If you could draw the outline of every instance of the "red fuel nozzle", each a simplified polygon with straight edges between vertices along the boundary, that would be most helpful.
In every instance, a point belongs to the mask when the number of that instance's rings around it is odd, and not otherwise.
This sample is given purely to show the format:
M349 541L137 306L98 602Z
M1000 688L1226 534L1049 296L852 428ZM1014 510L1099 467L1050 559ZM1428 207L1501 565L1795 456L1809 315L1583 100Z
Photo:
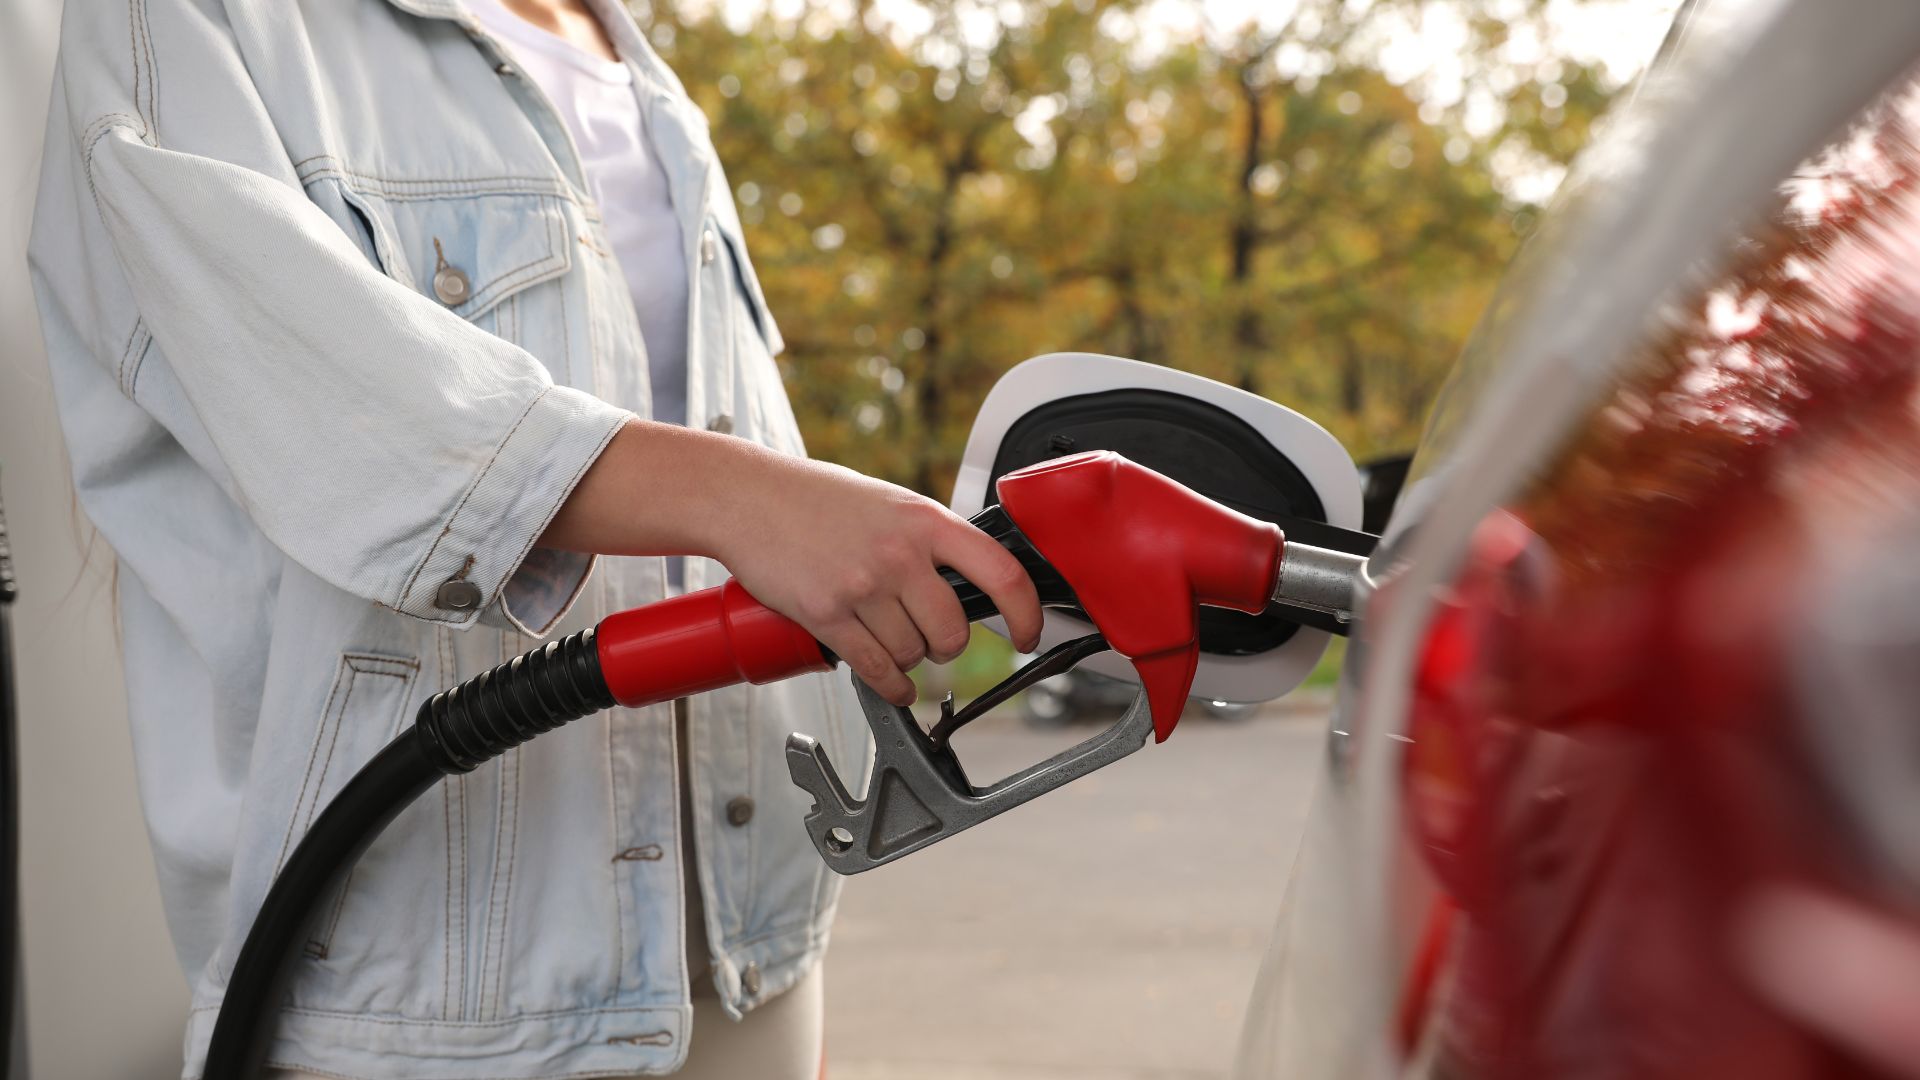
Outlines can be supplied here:
M1197 609L1201 604L1255 613L1263 611L1271 599L1284 538L1278 526L1246 516L1111 451L1093 451L1031 466L1003 476L996 485L1000 501L1022 532L1072 588L1085 612L1113 649L1132 661L1149 698L1157 741L1164 741L1177 724L1199 661Z

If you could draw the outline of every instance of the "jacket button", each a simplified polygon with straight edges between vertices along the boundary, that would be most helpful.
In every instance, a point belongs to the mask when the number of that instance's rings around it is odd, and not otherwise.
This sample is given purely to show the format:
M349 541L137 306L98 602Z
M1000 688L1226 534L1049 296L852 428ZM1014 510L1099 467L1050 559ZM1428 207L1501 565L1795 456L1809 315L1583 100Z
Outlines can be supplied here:
M760 993L762 986L762 975L757 963L750 962L741 972L741 988L748 997L756 996Z
M750 822L753 816L755 807L754 801L750 797L740 796L729 801L726 806L726 817L729 824L738 827L744 826Z
M714 262L718 254L718 241L714 231L710 228L703 231L700 247L700 256L702 265L708 265Z
M721 413L712 418L707 425L707 430L714 433L725 434L731 434L734 429L733 419L729 414Z
M451 266L442 266L434 275L433 286L436 297L445 305L451 307L460 305L470 299L470 281L467 275L459 269Z
M476 584L465 580L449 580L441 585L437 591L435 601L437 607L444 609L458 611L468 611L478 608L483 597L481 590Z

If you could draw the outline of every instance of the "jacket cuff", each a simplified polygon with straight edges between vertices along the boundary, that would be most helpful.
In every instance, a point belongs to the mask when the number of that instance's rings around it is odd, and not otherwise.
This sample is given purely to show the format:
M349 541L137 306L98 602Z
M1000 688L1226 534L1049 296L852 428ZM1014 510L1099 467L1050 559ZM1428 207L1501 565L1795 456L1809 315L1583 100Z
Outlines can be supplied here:
M482 625L542 638L566 615L583 591L598 560L598 556L534 547L503 587L497 600L482 611L477 621Z
M632 414L573 387L551 386L541 390L485 462L441 528L425 557L409 574L393 606L402 613L458 627L467 627L492 608L507 626L538 636L562 616L585 583L595 561L589 556L533 550L533 546L581 478Z

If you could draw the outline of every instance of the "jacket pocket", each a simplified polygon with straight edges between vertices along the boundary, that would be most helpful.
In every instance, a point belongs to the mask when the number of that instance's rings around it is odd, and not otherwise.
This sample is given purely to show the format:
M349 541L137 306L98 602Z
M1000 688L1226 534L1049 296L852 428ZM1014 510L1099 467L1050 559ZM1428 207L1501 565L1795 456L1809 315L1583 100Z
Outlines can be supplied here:
M451 193L428 185L413 193L395 193L326 177L311 182L309 196L333 215L362 245L385 273L464 318L475 321L505 299L535 285L564 275L572 266L572 247L564 201L553 195L515 192Z
M314 737L282 851L275 869L276 877L299 840L362 763L398 734L419 668L418 661L407 658L350 653L343 655ZM351 872L321 907L322 913L303 949L313 959L327 958L353 876Z

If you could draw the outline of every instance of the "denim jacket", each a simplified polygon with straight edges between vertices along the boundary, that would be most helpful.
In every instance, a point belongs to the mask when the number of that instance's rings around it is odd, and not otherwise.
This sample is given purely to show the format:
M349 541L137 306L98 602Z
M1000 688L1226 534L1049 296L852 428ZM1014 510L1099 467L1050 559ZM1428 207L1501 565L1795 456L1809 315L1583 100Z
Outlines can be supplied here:
M127 686L139 779L171 933L193 993L184 1074L196 1077L237 948L274 874L319 810L432 693L603 615L665 595L662 559L568 557L532 545L622 421L650 413L645 343L563 121L455 0L95 0L68 4L30 256L58 402L82 506L116 552ZM703 890L716 993L734 1018L790 985L822 956L837 890L799 824L808 802L785 778L781 743L788 730L811 731L858 773L866 738L843 674L721 691L690 703L691 822L680 821L675 727L669 707L613 711L575 723L437 788L399 817L320 910L279 1025L272 1061L339 1076L524 1078L666 1072L683 1061L691 1031L682 898L690 874ZM601 17L642 87L643 110L681 218L691 285L688 422L798 455L804 451L774 358L780 347L703 117L614 0L599 0ZM721 582L719 565L689 559L688 589ZM694 860L683 866L681 829L692 827Z

